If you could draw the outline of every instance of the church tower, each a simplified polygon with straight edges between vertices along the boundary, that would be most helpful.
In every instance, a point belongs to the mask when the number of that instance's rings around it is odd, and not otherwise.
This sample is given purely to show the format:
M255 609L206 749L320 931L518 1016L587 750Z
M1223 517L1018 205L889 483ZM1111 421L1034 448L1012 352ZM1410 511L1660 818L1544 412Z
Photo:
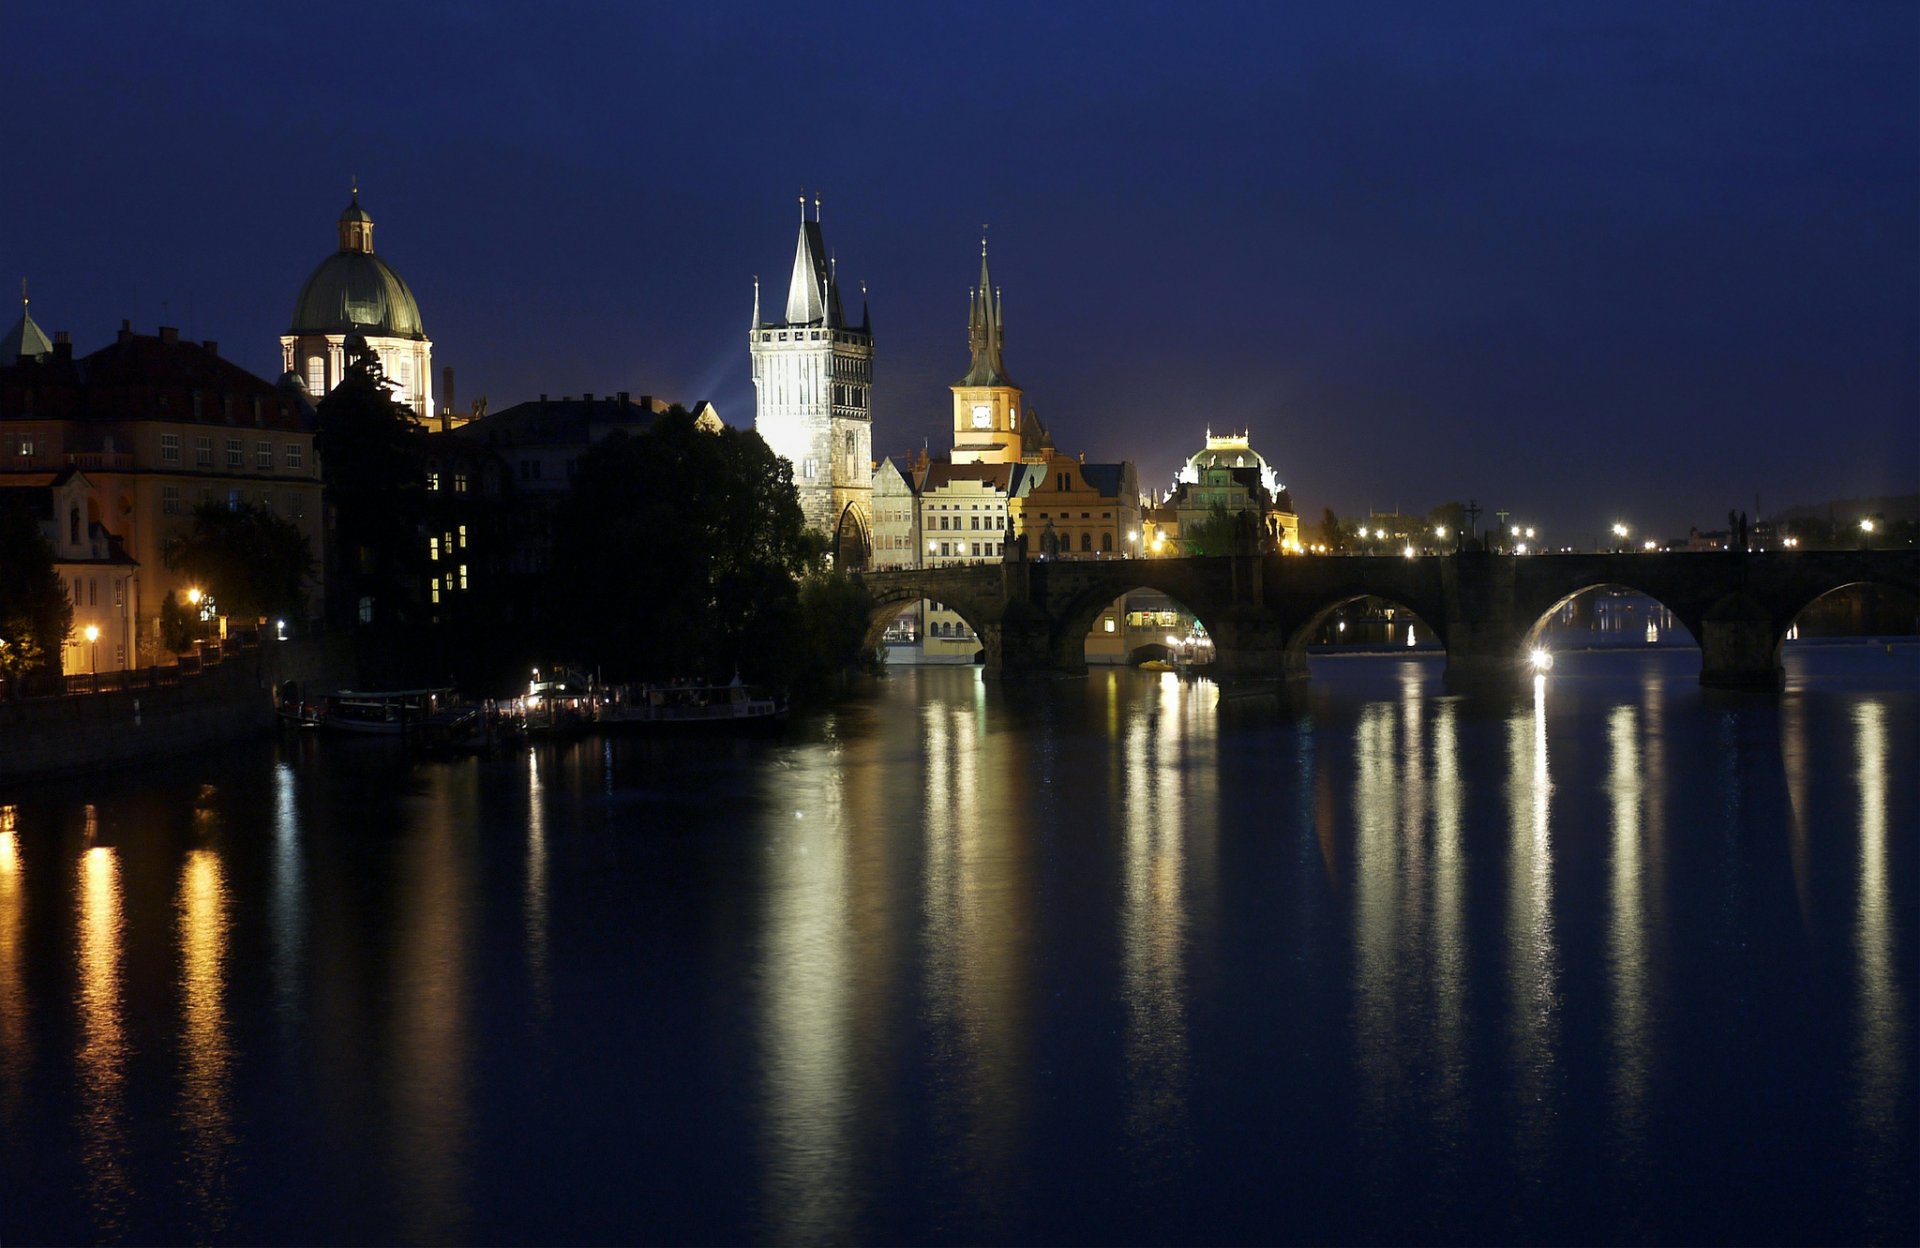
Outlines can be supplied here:
M806 526L829 537L837 566L851 570L866 566L871 550L873 479L871 441L872 334L863 292L861 322L851 326L843 314L834 261L823 244L818 196L813 200L814 216L808 221L806 197L800 197L800 227L783 320L762 320L758 278L755 287L750 343L756 402L755 428L774 452L790 461Z
M980 284L970 296L969 338L972 357L970 371L951 388L954 396L954 432L951 459L954 464L1021 462L1023 449L1022 391L1005 372L1003 361L1003 304L999 292L992 287L988 267L986 238L982 236Z

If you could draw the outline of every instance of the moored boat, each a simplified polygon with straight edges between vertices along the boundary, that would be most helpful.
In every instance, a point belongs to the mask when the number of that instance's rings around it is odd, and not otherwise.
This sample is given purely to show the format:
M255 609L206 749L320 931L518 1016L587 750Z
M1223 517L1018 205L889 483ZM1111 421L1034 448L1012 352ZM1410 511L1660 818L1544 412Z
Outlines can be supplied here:
M784 725L790 711L785 699L771 690L743 684L737 680L725 685L684 684L632 686L613 691L613 696L599 707L599 722L603 728L680 730L709 729L744 730Z
M452 690L443 688L389 691L345 691L330 695L322 702L318 723L323 730L354 735L403 737L417 730L453 699Z

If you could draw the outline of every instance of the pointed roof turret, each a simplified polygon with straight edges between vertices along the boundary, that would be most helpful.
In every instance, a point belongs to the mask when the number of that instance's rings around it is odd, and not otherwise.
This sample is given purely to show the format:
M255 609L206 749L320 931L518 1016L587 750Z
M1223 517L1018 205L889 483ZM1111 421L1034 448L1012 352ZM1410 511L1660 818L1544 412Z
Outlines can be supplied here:
M972 360L970 369L958 386L1012 386L1016 385L1006 373L1002 359L1003 340L1002 311L1003 306L992 285L988 266L987 243L983 227L981 247L981 270L979 287L970 299L969 336Z
M48 337L32 319L28 310L27 280L23 276L21 284L21 319L0 341L0 366L11 365L23 356L39 359L51 354L52 344Z
M806 196L800 196L801 220L784 321L789 325L824 324L837 326L843 323L837 290L820 228L817 196L815 218L810 221L805 218Z
M343 211L338 220L340 250L372 254L373 250L372 238L373 218L358 204L356 176L353 183L352 196L349 206Z

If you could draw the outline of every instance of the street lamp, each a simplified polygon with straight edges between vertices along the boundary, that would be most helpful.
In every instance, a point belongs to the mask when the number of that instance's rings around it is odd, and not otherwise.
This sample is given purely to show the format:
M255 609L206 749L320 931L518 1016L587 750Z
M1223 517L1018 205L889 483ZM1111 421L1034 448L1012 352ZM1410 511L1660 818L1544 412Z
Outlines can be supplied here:
M1873 536L1876 527L1873 518L1862 518L1858 524L1863 535L1863 541L1866 549L1871 550Z
M96 625L90 624L84 628L84 636L89 644L90 662L90 673L97 676L97 641L99 634L99 629Z

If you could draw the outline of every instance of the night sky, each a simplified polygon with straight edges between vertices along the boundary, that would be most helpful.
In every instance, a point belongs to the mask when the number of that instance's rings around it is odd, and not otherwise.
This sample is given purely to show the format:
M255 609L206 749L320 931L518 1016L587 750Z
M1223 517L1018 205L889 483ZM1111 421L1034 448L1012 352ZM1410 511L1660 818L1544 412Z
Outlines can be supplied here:
M870 283L877 348L875 454L949 445L951 383L966 370L966 302L985 221L1007 310L1007 365L1063 450L1138 462L1143 485L1164 485L1208 429L1249 428L1309 518L1475 497L1585 544L1617 519L1667 535L1723 524L1727 511L1920 489L1920 7L1899 4L1251 5L1195 14L1170 5L789 5L687 5L11 6L0 51L11 175L0 201L0 267L31 278L35 319L92 351L128 316L144 331L169 322L270 378L298 287L335 245L334 221L357 174L381 253L414 288L440 364L456 368L460 402L623 390L715 403L730 424L753 420L746 333L756 272L778 312L792 262L800 187L823 192L825 231L849 299Z

